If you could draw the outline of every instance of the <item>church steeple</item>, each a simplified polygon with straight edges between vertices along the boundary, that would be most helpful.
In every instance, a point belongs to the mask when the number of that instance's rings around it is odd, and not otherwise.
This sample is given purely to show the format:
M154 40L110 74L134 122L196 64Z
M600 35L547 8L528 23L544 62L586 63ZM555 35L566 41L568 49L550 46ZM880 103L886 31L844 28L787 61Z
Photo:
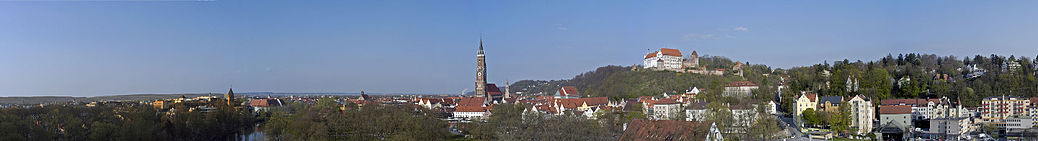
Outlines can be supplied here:
M477 56L477 69L475 85L475 92L474 97L484 97L484 105L491 103L491 97L487 91L486 69L485 54L484 54L482 38L481 36L480 41L479 48Z
M234 96L233 92L233 88L229 88L229 91L225 96L227 100L228 105L232 105Z

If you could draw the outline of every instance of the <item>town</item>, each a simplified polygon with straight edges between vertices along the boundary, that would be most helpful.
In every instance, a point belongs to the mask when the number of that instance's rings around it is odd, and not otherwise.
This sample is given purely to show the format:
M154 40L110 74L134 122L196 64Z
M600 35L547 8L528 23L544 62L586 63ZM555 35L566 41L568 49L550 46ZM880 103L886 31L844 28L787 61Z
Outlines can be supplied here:
M448 141L808 141L1038 141L1038 39L1037 1L699 1L677 0L626 1L418 1L414 0L366 1L65 0L0 0L0 141L103 141L315 141L338 140Z
M877 91L878 83L888 83L892 87L905 89L906 96L913 92L912 83L924 83L909 76L887 76L877 83L865 77L877 74L839 74L845 71L824 69L808 75L835 78L820 84L821 89L795 89L799 79L792 75L779 75L773 71L766 73L751 69L752 65L737 61L728 68L712 68L700 58L710 58L711 63L717 63L718 57L701 57L695 50L686 57L679 49L661 48L644 56L644 64L616 68L626 72L680 74L693 78L704 77L717 79L707 84L685 86L685 90L659 93L638 93L631 96L606 96L590 94L574 85L528 84L519 90L510 88L516 85L506 82L502 87L487 81L487 62L481 41L477 55L477 68L474 92L469 94L445 95L370 95L362 91L358 96L334 95L307 95L249 96L235 95L232 89L223 94L136 101L131 100L53 103L49 105L2 105L4 111L38 108L49 106L80 106L85 107L142 105L151 108L165 116L174 117L185 112L208 113L221 110L247 112L256 117L240 125L255 123L254 130L263 132L272 139L294 139L281 137L285 132L275 132L288 127L261 126L277 120L279 112L284 119L306 111L301 108L322 105L332 111L363 111L365 107L400 107L421 113L446 123L445 131L461 138L498 140L500 135L479 135L480 125L499 119L517 119L503 116L574 118L579 121L595 121L618 126L603 126L607 131L597 137L572 137L564 140L801 140L809 139L896 140L1034 140L1038 134L1038 103L1038 97L1023 97L1008 93L980 98L964 104L964 99L971 96L929 94L936 90L916 90L916 98L896 97L890 92ZM993 75L1000 72L988 72L974 64L957 70L964 70L961 76L935 73L932 80L939 83L962 81ZM1032 71L1021 75L1034 75L1034 69L1023 69L1021 65L1011 60L1002 71L1009 75L1021 74L1022 70ZM555 86L552 90L533 92L530 87ZM236 139L267 138L244 135L227 137ZM44 123L33 126L49 126ZM845 80L836 83L832 80Z

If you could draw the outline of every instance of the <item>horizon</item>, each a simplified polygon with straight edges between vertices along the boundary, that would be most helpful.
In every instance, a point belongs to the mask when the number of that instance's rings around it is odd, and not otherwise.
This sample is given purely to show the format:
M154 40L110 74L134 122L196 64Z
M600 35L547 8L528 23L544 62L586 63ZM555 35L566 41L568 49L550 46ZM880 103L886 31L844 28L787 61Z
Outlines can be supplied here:
M1029 39L1038 35L1038 19L1028 18L1038 14L1038 9L1031 8L1037 1L990 2L950 1L853 1L807 3L740 1L658 1L636 2L614 1L538 1L504 2L465 1L454 3L443 3L424 1L337 1L330 2L236 1L186 1L164 2L131 1L113 2L46 2L6 1L0 3L0 44L0 97L57 96L85 97L149 93L179 94L210 91L221 92L234 85L235 90L254 92L312 93L347 93L363 91L390 94L454 94L466 89L471 92L475 79L476 51L481 37L485 43L489 83L501 84L523 80L564 80L606 65L628 66L641 63L644 54L660 48L678 48L686 58L691 52L779 68L806 66L842 60L874 61L891 54L921 53L961 58L991 54L1032 58L1038 55L1038 40Z

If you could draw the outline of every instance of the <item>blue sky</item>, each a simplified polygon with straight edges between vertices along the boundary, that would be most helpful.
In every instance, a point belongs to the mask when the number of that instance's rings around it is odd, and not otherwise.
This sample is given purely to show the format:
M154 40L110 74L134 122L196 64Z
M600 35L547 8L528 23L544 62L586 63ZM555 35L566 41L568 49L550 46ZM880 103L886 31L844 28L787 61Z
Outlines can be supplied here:
M680 49L687 54L694 50L704 54L730 57L734 60L786 68L820 63L826 60L873 60L886 55L911 52L963 56L995 54L1034 57L1038 52L1038 10L1036 1L465 1L217 1L116 1L94 2L72 1L0 1L0 96L28 96L51 95L90 96L116 94L225 92L229 85L242 92L357 92L362 91L397 93L457 93L473 85L478 37L483 34L487 53L489 81L497 83L528 79L566 79L601 66L638 64L647 50L663 47Z

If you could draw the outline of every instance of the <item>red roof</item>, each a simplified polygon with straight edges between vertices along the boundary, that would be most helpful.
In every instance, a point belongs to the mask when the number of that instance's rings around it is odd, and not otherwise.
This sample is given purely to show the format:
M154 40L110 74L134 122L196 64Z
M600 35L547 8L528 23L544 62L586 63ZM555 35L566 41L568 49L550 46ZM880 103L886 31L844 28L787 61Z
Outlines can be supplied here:
M880 106L879 109L880 114L911 114L912 111L911 106L907 105L882 105L884 106Z
M481 106L457 106L455 110L455 112L485 112L486 110L486 108Z
M489 95L494 96L499 95L503 95L503 94L499 87L496 86L496 84L487 84L486 89L486 91Z
M665 48L661 48L660 51L664 54L662 55L674 56L681 57L682 55L682 54L679 50L675 49Z
M569 96L574 95L579 96L580 93L577 90L574 86L564 86L558 90L559 94L562 96Z
M697 52L695 51L694 51L690 54L693 56L698 56Z
M817 100L817 94L805 94L803 95L807 96L808 99L812 101L810 102L816 102Z
M581 106L586 103L588 106L607 105L609 100L605 97L594 97L592 98L585 98L563 99L557 99L557 102L565 108L568 109L574 109L579 106Z
M250 106L255 107L268 107L277 106L281 106L279 102L278 104L278 101L274 99L252 99L254 100L250 100Z
M482 106L483 102L486 99L482 97L465 97L467 98L463 98L458 102L458 106Z
M758 85L749 81L735 81L728 84L727 87L735 87L752 86L758 86Z
M676 49L665 48L661 48L660 51L650 53L645 56L645 59L651 58L656 56L657 53L662 52L663 55L670 56L682 57L682 55L680 51Z
M678 104L680 103L675 100L676 99L669 98L663 98L665 99L661 99L654 102L653 105L664 104Z

